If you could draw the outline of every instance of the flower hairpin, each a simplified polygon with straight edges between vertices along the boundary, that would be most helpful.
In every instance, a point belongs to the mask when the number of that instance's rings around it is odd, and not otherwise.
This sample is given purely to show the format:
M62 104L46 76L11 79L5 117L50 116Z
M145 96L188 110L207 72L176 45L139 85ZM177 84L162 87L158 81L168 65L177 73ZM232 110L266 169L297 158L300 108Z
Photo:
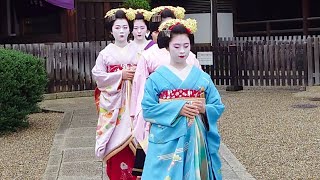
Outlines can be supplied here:
M161 15L162 11L165 11L163 10L168 9L172 11L177 19L183 19L185 16L185 9L181 7L177 6L178 7L168 6L162 6L155 8L150 11L153 13L152 20L152 22L161 22Z
M184 20L178 19L171 19L161 24L158 29L160 31L162 31L166 33L170 32L173 28L175 26L180 24L184 26L187 30L189 35L190 34L194 34L197 30L197 21L194 19L188 19Z

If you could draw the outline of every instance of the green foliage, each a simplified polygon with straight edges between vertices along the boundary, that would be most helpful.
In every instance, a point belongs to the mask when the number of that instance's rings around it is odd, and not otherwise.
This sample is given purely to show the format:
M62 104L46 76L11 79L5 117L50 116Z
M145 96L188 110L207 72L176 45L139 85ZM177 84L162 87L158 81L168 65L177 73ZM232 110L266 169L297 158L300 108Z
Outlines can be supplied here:
M0 48L0 132L11 131L15 131L19 128L28 126L27 115L39 109L37 103L42 100L43 94L44 94L47 81L47 77L46 72L44 66L43 60L35 57L31 55L25 54L17 51Z
M140 9L150 10L151 8L148 0L126 0L123 5L124 5L125 8Z

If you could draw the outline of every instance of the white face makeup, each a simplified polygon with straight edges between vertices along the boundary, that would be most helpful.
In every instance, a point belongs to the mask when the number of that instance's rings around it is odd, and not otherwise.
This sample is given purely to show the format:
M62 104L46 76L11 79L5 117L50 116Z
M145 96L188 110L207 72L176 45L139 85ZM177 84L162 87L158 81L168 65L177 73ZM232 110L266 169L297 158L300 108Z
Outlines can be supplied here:
M133 29L132 33L134 37L134 40L144 40L147 32L147 27L144 21L142 20L135 20L133 25Z
M186 63L186 60L189 55L190 51L190 40L187 34L180 34L178 35L174 35L171 40L169 44L169 50L171 58L171 61L176 64L181 64Z
M118 42L122 43L127 41L127 37L128 37L130 30L129 32L129 27L128 23L126 19L116 19L112 27L112 34L115 39L116 42Z

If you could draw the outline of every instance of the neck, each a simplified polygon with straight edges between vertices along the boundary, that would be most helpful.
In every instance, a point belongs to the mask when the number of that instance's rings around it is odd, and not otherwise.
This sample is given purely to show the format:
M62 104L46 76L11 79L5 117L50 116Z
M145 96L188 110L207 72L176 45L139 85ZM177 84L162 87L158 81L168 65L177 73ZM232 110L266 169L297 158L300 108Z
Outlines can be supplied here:
M129 43L127 41L119 42L121 41L115 41L115 43L114 44L119 47L124 47Z
M136 44L142 45L146 43L147 41L145 38L141 39L139 39L139 40L135 38L134 41Z
M186 61L177 63L178 62L175 62L171 60L170 63L170 65L174 67L179 70L181 70L185 68L188 64L187 65Z

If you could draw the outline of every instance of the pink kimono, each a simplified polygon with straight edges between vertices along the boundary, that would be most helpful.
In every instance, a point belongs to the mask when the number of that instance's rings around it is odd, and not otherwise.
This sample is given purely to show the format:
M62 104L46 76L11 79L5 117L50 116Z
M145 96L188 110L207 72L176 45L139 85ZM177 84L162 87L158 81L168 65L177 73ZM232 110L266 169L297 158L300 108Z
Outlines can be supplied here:
M149 130L149 124L143 119L141 103L144 93L144 87L146 80L150 74L156 70L159 66L164 65L168 65L170 62L170 54L165 48L159 49L157 45L150 48L142 54L142 58L138 62L137 68L133 82L132 88L131 105L130 113L133 118L134 116L134 127L133 136L139 143L145 152L147 151L148 138ZM194 55L191 51L187 59L187 63L191 65L195 65L201 69L201 66L196 58L195 53Z
M135 149L131 148L132 151L130 156L126 157L124 161L118 162L116 156L120 154L128 154L128 152L132 146L132 142L133 136L132 137L133 126L129 111L131 88L131 81L126 80L122 80L122 69L126 69L137 64L137 57L136 59L137 52L135 47L130 44L122 48L110 43L107 47L100 52L95 65L92 70L93 77L97 83L97 87L101 92L99 99L100 99L99 106L99 116L96 134L96 140L95 153L97 157L107 159L107 168L110 168L111 165L119 169L112 170L114 172L107 172L109 177L113 174L116 175L121 173L128 178L133 178L130 177L134 159L133 151L135 154Z

